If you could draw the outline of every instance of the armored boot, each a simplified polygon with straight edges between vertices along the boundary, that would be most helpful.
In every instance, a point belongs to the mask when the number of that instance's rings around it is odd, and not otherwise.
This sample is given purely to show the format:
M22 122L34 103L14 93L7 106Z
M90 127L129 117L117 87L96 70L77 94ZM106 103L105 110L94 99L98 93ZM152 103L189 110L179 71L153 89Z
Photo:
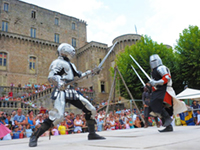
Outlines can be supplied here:
M92 140L105 139L104 137L100 136L99 135L95 133L95 120L87 120L87 124L89 132L88 136L88 140Z
M144 128L148 128L148 117L145 117L144 120L145 120L145 124Z
M49 118L45 120L44 121L38 129L32 133L32 134L29 141L29 147L36 147L37 145L37 141L40 136L51 127L53 126L53 123L52 122Z
M157 128L161 127L160 126L160 123L158 121L158 117L154 117Z
M165 129L161 130L157 130L162 133L163 132L172 132L173 130L173 129L172 125L167 126Z
M171 123L173 121L168 113L165 109L166 108L163 108L161 113L162 119L163 117L162 121L164 122L163 125L165 127L169 126Z

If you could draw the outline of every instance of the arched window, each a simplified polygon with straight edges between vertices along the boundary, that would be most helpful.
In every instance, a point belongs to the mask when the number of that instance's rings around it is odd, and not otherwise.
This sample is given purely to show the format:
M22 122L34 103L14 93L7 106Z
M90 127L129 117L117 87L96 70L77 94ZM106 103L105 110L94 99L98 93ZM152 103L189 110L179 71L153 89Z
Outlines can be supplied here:
M0 70L6 70L7 64L7 53L3 52L0 52Z
M36 58L37 57L31 56L29 58L29 67L30 73L36 73Z

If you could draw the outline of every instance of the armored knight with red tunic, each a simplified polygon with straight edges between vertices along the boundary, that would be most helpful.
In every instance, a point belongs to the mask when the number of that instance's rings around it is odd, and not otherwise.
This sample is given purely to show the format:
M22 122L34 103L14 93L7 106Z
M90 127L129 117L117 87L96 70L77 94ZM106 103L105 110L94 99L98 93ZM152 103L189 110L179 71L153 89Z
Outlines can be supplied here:
M162 61L159 55L155 54L151 56L150 57L150 64L152 72L151 71L151 76L152 78L149 83L150 83L153 88L153 92L151 98L149 109L151 115L155 117L160 117L162 121L164 127L166 127L165 129L161 130L158 131L160 132L168 132L173 131L173 128L171 124L172 120L171 117L173 114L177 114L187 110L185 103L177 99L174 91L172 87L172 81L170 71L167 67L162 64Z

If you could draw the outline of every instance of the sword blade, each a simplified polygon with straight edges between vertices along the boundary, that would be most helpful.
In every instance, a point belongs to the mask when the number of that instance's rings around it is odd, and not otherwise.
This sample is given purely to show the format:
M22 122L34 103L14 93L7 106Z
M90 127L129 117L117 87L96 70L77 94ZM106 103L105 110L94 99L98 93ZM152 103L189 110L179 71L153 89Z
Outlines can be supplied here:
M95 72L98 71L100 71L102 66L107 58L110 54L114 48L117 43L117 41L116 41L109 51L98 66L92 70L96 71ZM84 76L79 78L74 79L74 80L67 83L66 86L70 84L73 84L78 81L84 78L89 76L90 75L94 73L94 72L92 72L90 73L86 75L88 76Z
M117 40L106 55L98 66L98 68L101 68L105 61L112 51L117 43Z
M145 75L151 82L151 78L150 77L143 69L134 58L130 55L129 55L135 63Z
M132 69L133 69L137 76L140 80L144 87L145 87L145 83L144 82L141 78L140 76L132 65L131 64Z

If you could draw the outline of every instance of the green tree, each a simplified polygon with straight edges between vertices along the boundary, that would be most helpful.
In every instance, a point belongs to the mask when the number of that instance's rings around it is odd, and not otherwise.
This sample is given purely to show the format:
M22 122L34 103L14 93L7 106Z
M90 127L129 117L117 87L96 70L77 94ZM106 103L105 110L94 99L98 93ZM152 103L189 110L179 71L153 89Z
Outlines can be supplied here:
M185 81L183 83L188 85L188 86L192 88L196 88L200 89L200 31L198 26L189 26L189 28L188 29L184 29L182 33L180 33L180 37L178 41L177 40L177 45L175 48L177 51L178 58L180 63L179 62L180 73L179 78L183 81Z
M133 97L137 99L141 99L142 92L143 90L142 86L143 86L131 67L132 64L135 69L136 69L138 73L144 81L145 83L149 81L146 77L130 57L129 54L131 54L135 59L150 76L151 71L149 63L149 57L153 54L158 54L161 58L163 62L163 64L167 66L171 71L171 75L175 74L177 68L178 68L176 64L178 63L177 60L178 60L176 54L174 53L173 52L172 48L168 48L164 45L153 41L150 37L145 36L143 37L142 37L140 41L138 41L135 45L129 46L126 47L124 52L122 52L117 55L116 62L117 66L124 78L126 83L130 90L133 95ZM128 99L130 98L122 82L120 82L120 91L122 96Z

